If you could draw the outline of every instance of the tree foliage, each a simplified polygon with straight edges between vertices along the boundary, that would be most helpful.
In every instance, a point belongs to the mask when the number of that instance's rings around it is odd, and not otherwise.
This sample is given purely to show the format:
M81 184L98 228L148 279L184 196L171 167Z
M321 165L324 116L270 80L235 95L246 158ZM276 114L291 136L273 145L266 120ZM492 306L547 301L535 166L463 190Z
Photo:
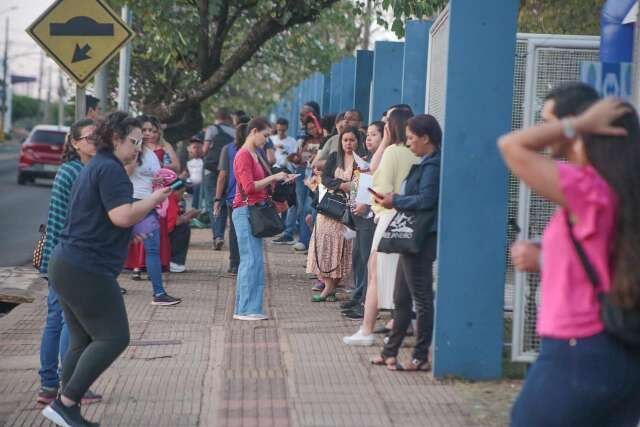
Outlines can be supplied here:
M519 31L532 33L565 34L598 35L600 12L606 0L521 0L521 5L519 19Z

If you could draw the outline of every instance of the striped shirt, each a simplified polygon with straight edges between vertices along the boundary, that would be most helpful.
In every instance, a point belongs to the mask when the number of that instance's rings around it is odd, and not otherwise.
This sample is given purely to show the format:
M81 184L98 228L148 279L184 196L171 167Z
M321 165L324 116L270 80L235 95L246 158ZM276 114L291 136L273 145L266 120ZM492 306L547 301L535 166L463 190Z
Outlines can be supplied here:
M84 165L78 159L64 163L59 169L54 180L48 212L46 231L46 238L42 258L40 272L46 274L48 270L48 263L53 250L57 244L61 233L66 223L72 186L78 177Z

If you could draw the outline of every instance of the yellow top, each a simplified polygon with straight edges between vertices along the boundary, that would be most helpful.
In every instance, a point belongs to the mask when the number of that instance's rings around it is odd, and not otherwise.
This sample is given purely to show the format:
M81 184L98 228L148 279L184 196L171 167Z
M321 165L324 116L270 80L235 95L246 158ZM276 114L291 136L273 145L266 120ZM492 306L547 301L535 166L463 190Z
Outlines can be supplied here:
M404 145L391 145L385 149L380 163L373 176L373 189L377 192L384 195L389 192L400 193L402 182L406 179L412 166L421 160L416 156ZM384 213L389 213L394 210L384 208L376 203L373 200L372 209L377 217Z

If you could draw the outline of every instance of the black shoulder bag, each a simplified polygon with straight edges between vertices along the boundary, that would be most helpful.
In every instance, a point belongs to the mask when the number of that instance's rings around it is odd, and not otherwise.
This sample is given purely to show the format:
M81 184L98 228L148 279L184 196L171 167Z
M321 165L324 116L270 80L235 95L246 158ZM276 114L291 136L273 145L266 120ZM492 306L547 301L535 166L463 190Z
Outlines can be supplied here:
M285 228L284 222L274 207L270 195L264 204L249 205L248 199L241 186L240 182L236 184L241 196L248 207L249 215L249 222L251 227L251 231L254 236L259 238L272 237L277 235L283 232ZM265 169L265 174L270 175L269 170ZM259 161L260 165L264 170L264 165Z
M640 351L640 310L633 308L628 308L622 307L612 301L610 295L604 292L600 286L600 282L597 274L594 268L590 262L582 246L573 233L573 226L570 220L568 213L565 212L565 217L571 239L585 271L596 292L600 305L600 316L605 328L606 332L615 338L632 351L636 352Z

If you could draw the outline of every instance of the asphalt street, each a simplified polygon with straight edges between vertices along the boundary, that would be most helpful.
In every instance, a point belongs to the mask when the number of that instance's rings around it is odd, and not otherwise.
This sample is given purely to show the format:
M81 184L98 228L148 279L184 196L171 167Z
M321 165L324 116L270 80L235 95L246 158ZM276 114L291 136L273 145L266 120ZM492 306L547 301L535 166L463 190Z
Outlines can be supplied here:
M16 180L19 145L4 145L0 142L0 267L23 265L30 262L35 244L39 235L38 231L39 225L46 222L46 216L51 190L51 181L45 180L36 180L36 184L18 185Z

